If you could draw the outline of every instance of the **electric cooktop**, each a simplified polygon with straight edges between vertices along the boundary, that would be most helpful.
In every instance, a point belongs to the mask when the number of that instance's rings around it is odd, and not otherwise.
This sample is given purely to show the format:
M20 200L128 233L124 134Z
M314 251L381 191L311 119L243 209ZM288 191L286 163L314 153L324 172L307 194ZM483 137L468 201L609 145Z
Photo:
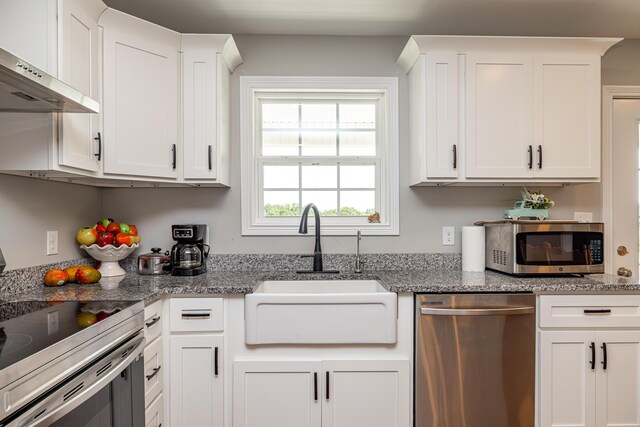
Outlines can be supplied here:
M0 372L16 363L63 342L69 350L91 338L93 330L97 334L105 323L110 323L109 319L118 313L140 303L135 301L94 301L85 303L77 302L51 302L26 301L22 302L10 302L0 304Z

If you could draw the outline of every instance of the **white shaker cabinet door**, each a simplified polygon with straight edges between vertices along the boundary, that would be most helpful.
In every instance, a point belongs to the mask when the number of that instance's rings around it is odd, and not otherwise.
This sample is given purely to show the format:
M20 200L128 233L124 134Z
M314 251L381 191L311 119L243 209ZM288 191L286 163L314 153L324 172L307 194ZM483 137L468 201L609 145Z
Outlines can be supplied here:
M411 423L411 391L410 362L406 360L331 360L322 362L322 427L409 427Z
M618 331L597 331L597 368L596 381L597 385L595 403L597 418L596 427L640 427L640 331L636 330Z
M170 383L170 408L171 426L222 427L224 419L223 384L223 366L222 362L223 348L223 339L222 335L197 334L190 335L171 335L170 340L170 360L171 364Z
M595 331L541 331L540 336L540 369L539 373L540 381L540 427L559 427L564 426L587 427L596 427L596 408L594 404L596 385L596 375L598 351Z
M178 146L178 120L179 62L180 34L108 8L101 18L100 23L104 28L104 52L103 57L104 79L104 118L105 174L132 175L165 178L177 178Z
M234 361L233 402L233 427L321 427L321 394L320 361Z
M534 175L530 159L529 151L533 144L533 56L504 54L475 54L466 56L466 142L465 153L467 178L527 178Z
M600 178L600 98L600 58L595 55L561 55L540 55L535 58L534 81L535 94L534 120L535 176L543 178Z
M60 46L59 53L59 78L92 99L99 99L99 51L98 18L105 8L101 0L60 0L58 13ZM59 164L83 170L97 172L102 155L101 141L99 139L99 114L68 113L59 115L60 125Z

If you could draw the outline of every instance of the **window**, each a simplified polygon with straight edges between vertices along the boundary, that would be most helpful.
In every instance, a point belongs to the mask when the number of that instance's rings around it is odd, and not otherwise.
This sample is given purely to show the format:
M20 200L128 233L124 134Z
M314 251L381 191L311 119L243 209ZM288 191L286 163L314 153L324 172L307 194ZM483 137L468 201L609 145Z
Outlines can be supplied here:
M279 235L296 234L301 212L308 203L315 203L322 216L323 234L353 234L357 228L368 234L398 234L397 80L393 78L305 78L283 77L241 77L242 201L243 235ZM380 223L371 223L367 217L377 212L380 217Z

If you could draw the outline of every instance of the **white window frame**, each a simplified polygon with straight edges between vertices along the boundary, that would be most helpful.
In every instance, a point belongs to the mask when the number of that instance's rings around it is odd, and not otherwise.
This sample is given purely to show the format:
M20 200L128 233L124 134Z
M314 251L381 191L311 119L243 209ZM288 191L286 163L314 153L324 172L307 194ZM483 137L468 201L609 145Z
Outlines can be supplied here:
M309 77L273 76L266 77L240 76L240 85L241 171L241 201L242 235L256 236L265 235L298 235L299 217L283 217L265 218L259 211L261 195L259 189L260 173L259 138L256 127L257 100L261 93L288 92L306 92L320 95L324 93L333 99L335 93L383 93L380 103L382 115L378 114L376 128L378 135L376 157L379 157L380 173L376 178L380 194L380 202L381 223L369 223L361 217L322 217L322 235L352 235L359 229L366 235L399 235L399 164L398 111L398 79L394 77ZM315 224L311 219L309 226ZM366 163L366 156L361 159Z

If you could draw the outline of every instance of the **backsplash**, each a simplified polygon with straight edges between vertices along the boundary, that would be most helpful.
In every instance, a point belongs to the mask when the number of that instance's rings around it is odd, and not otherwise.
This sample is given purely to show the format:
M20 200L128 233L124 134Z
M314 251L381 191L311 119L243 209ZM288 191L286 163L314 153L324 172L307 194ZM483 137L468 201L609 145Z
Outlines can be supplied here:
M209 272L235 271L291 271L311 269L313 259L289 254L211 254L207 260L207 267ZM364 271L395 270L414 270L461 269L461 255L457 253L395 253L391 254L367 254L363 255L365 262ZM81 258L76 260L12 270L0 275L0 296L25 292L41 286L44 275L49 269L58 268L63 269L72 265L95 264L94 260L90 258ZM323 258L325 269L335 269L345 273L353 271L355 264L355 255L347 254L325 254ZM134 254L121 262L121 266L128 272L137 272L137 258Z

